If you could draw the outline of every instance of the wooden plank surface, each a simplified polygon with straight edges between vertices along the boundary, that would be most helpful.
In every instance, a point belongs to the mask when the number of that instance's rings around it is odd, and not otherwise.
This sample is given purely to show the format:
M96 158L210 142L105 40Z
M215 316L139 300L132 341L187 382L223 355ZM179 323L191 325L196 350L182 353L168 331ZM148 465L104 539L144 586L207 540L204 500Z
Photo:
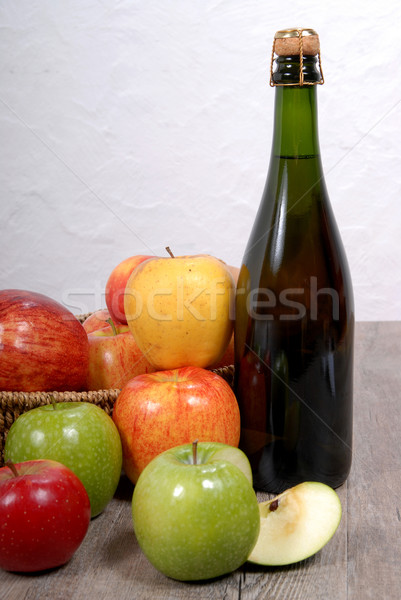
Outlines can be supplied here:
M348 595L349 600L357 598L393 600L401 598L401 371L401 323L360 323L357 332L357 360L355 376L356 395L354 417L354 445L352 474L348 482Z
M231 575L203 583L181 583L170 580L159 573L150 565L139 549L132 528L131 511L132 484L123 477L114 499L103 513L92 521L85 540L70 562L61 568L40 575L20 575L0 571L0 600L101 600L112 597L122 600L135 599L170 600L267 600L272 599L299 600L350 600L374 598L397 600L401 597L401 390L401 322L393 323L358 323L356 331L354 432L353 466L347 483L337 490L343 506L342 522L334 537L320 553L299 564L282 568L262 568L247 564Z

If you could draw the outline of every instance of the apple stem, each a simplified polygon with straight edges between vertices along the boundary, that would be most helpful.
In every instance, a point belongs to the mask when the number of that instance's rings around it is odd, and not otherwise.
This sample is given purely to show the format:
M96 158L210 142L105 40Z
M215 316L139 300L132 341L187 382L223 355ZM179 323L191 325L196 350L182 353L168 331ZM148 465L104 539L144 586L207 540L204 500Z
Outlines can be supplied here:
M56 401L53 395L50 395L51 405L52 403L53 410L56 410Z
M171 257L171 258L175 258L175 257L171 250L169 246L168 246L165 248L168 253Z
M197 448L198 440L195 440L192 444L192 448L193 464L196 465L197 465Z
M14 463L10 460L8 460L5 462L5 466L9 467L12 472L15 478L19 476L19 474Z
M111 317L105 321L110 324L111 328L112 328L113 334L115 337L117 334L117 330L114 322Z

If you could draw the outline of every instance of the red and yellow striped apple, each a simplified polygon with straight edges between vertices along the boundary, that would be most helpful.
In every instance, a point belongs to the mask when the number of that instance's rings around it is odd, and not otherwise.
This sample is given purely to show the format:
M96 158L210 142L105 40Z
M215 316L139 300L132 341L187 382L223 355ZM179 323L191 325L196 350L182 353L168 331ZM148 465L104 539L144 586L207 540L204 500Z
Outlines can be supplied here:
M114 268L111 273L106 284L106 304L111 317L115 323L127 324L124 309L124 295L127 282L135 267L145 260L152 257L145 255L135 255L125 259Z
M119 324L113 325L107 322L105 326L88 334L89 346L89 366L87 384L87 390L96 390L114 388L121 389L129 380L138 375L153 372L154 368L140 350L128 326Z
M223 443L238 447L240 431L240 418L238 405L232 389L224 379L211 371L196 367L186 367L175 370L162 371L136 377L125 386L118 397L113 410L113 419L120 434L123 450L123 468L128 477L135 483L143 469L156 456L167 449L196 440Z
M91 333L108 325L108 321L111 317L109 311L106 309L99 309L88 316L83 322L83 326L87 334Z

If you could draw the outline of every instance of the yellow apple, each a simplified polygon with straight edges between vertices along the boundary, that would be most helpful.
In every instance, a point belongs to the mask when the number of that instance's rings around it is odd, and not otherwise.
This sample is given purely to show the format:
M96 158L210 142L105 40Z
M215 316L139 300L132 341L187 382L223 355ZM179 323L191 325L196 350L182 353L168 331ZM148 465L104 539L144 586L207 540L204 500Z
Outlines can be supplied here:
M223 356L231 337L233 328L233 309L235 284L228 266L218 259L208 255L173 257L153 257L138 265L129 278L126 288L124 309L128 324L140 349L149 361L157 370L174 369L185 366L210 367Z

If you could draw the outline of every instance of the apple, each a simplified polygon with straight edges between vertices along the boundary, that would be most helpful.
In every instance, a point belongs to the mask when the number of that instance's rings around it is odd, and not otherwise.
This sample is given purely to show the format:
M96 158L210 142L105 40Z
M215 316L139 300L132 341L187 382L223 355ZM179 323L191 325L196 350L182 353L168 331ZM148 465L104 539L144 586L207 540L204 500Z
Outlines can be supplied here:
M108 319L111 319L108 309L99 309L91 314L85 319L83 323L83 327L88 335L90 333L97 330L108 326Z
M219 259L206 255L194 256L151 258L138 265L128 280L125 297L125 312L128 324L141 350L158 370L175 369L184 366L208 367L218 361L224 353L231 337L233 329L233 305L235 284L227 266Z
M81 480L89 496L91 507L91 516L94 517L102 511L113 496L118 484L121 472L122 456L121 442L117 429L112 420L101 408L88 402L62 402L37 407L19 416L12 425L7 436L4 451L5 460L10 460L15 463L35 459L48 459L58 461L70 468Z
M39 571L56 567L66 563L78 548L85 536L90 522L90 502L86 491L82 483L72 471L58 462L46 460L36 460L3 466L0 471L0 567L9 571L28 572Z
M232 572L245 562L257 540L260 524L257 499L249 478L251 474L249 463L241 450L221 444L196 442L168 450L155 458L142 472L135 487L132 502L132 511L134 530L140 547L153 566L169 577L182 581L209 579Z
M292 564L307 558L319 551L333 536L340 522L342 511L340 499L335 491L325 484L316 482L304 482L287 490L271 500L259 504L260 516L260 533L257 542L248 559L252 563L275 566Z
M127 320L125 316L124 307L124 295L127 282L131 274L138 264L152 257L147 255L136 255L125 259L116 266L112 271L107 281L105 293L106 295L106 304L111 317L115 323L127 324Z
M145 467L155 456L172 447L191 442L195 438L201 441L215 441L238 447L240 432L240 415L236 398L229 384L221 377L215 373L198 367L185 367L171 371L159 371L152 374L139 375L126 384L119 395L113 409L113 420L120 434L123 448L123 469L134 484Z
M137 375L154 371L153 367L139 349L128 326L119 324L115 325L111 320L111 324L107 323L102 329L95 330L88 334L89 346L89 366L87 384L87 390L96 390L114 388L120 389L131 379Z
M60 304L49 297L30 291L10 289L0 291L0 389L11 391L49 391L82 390L85 386L89 361L89 345L86 333L82 325L74 315Z

